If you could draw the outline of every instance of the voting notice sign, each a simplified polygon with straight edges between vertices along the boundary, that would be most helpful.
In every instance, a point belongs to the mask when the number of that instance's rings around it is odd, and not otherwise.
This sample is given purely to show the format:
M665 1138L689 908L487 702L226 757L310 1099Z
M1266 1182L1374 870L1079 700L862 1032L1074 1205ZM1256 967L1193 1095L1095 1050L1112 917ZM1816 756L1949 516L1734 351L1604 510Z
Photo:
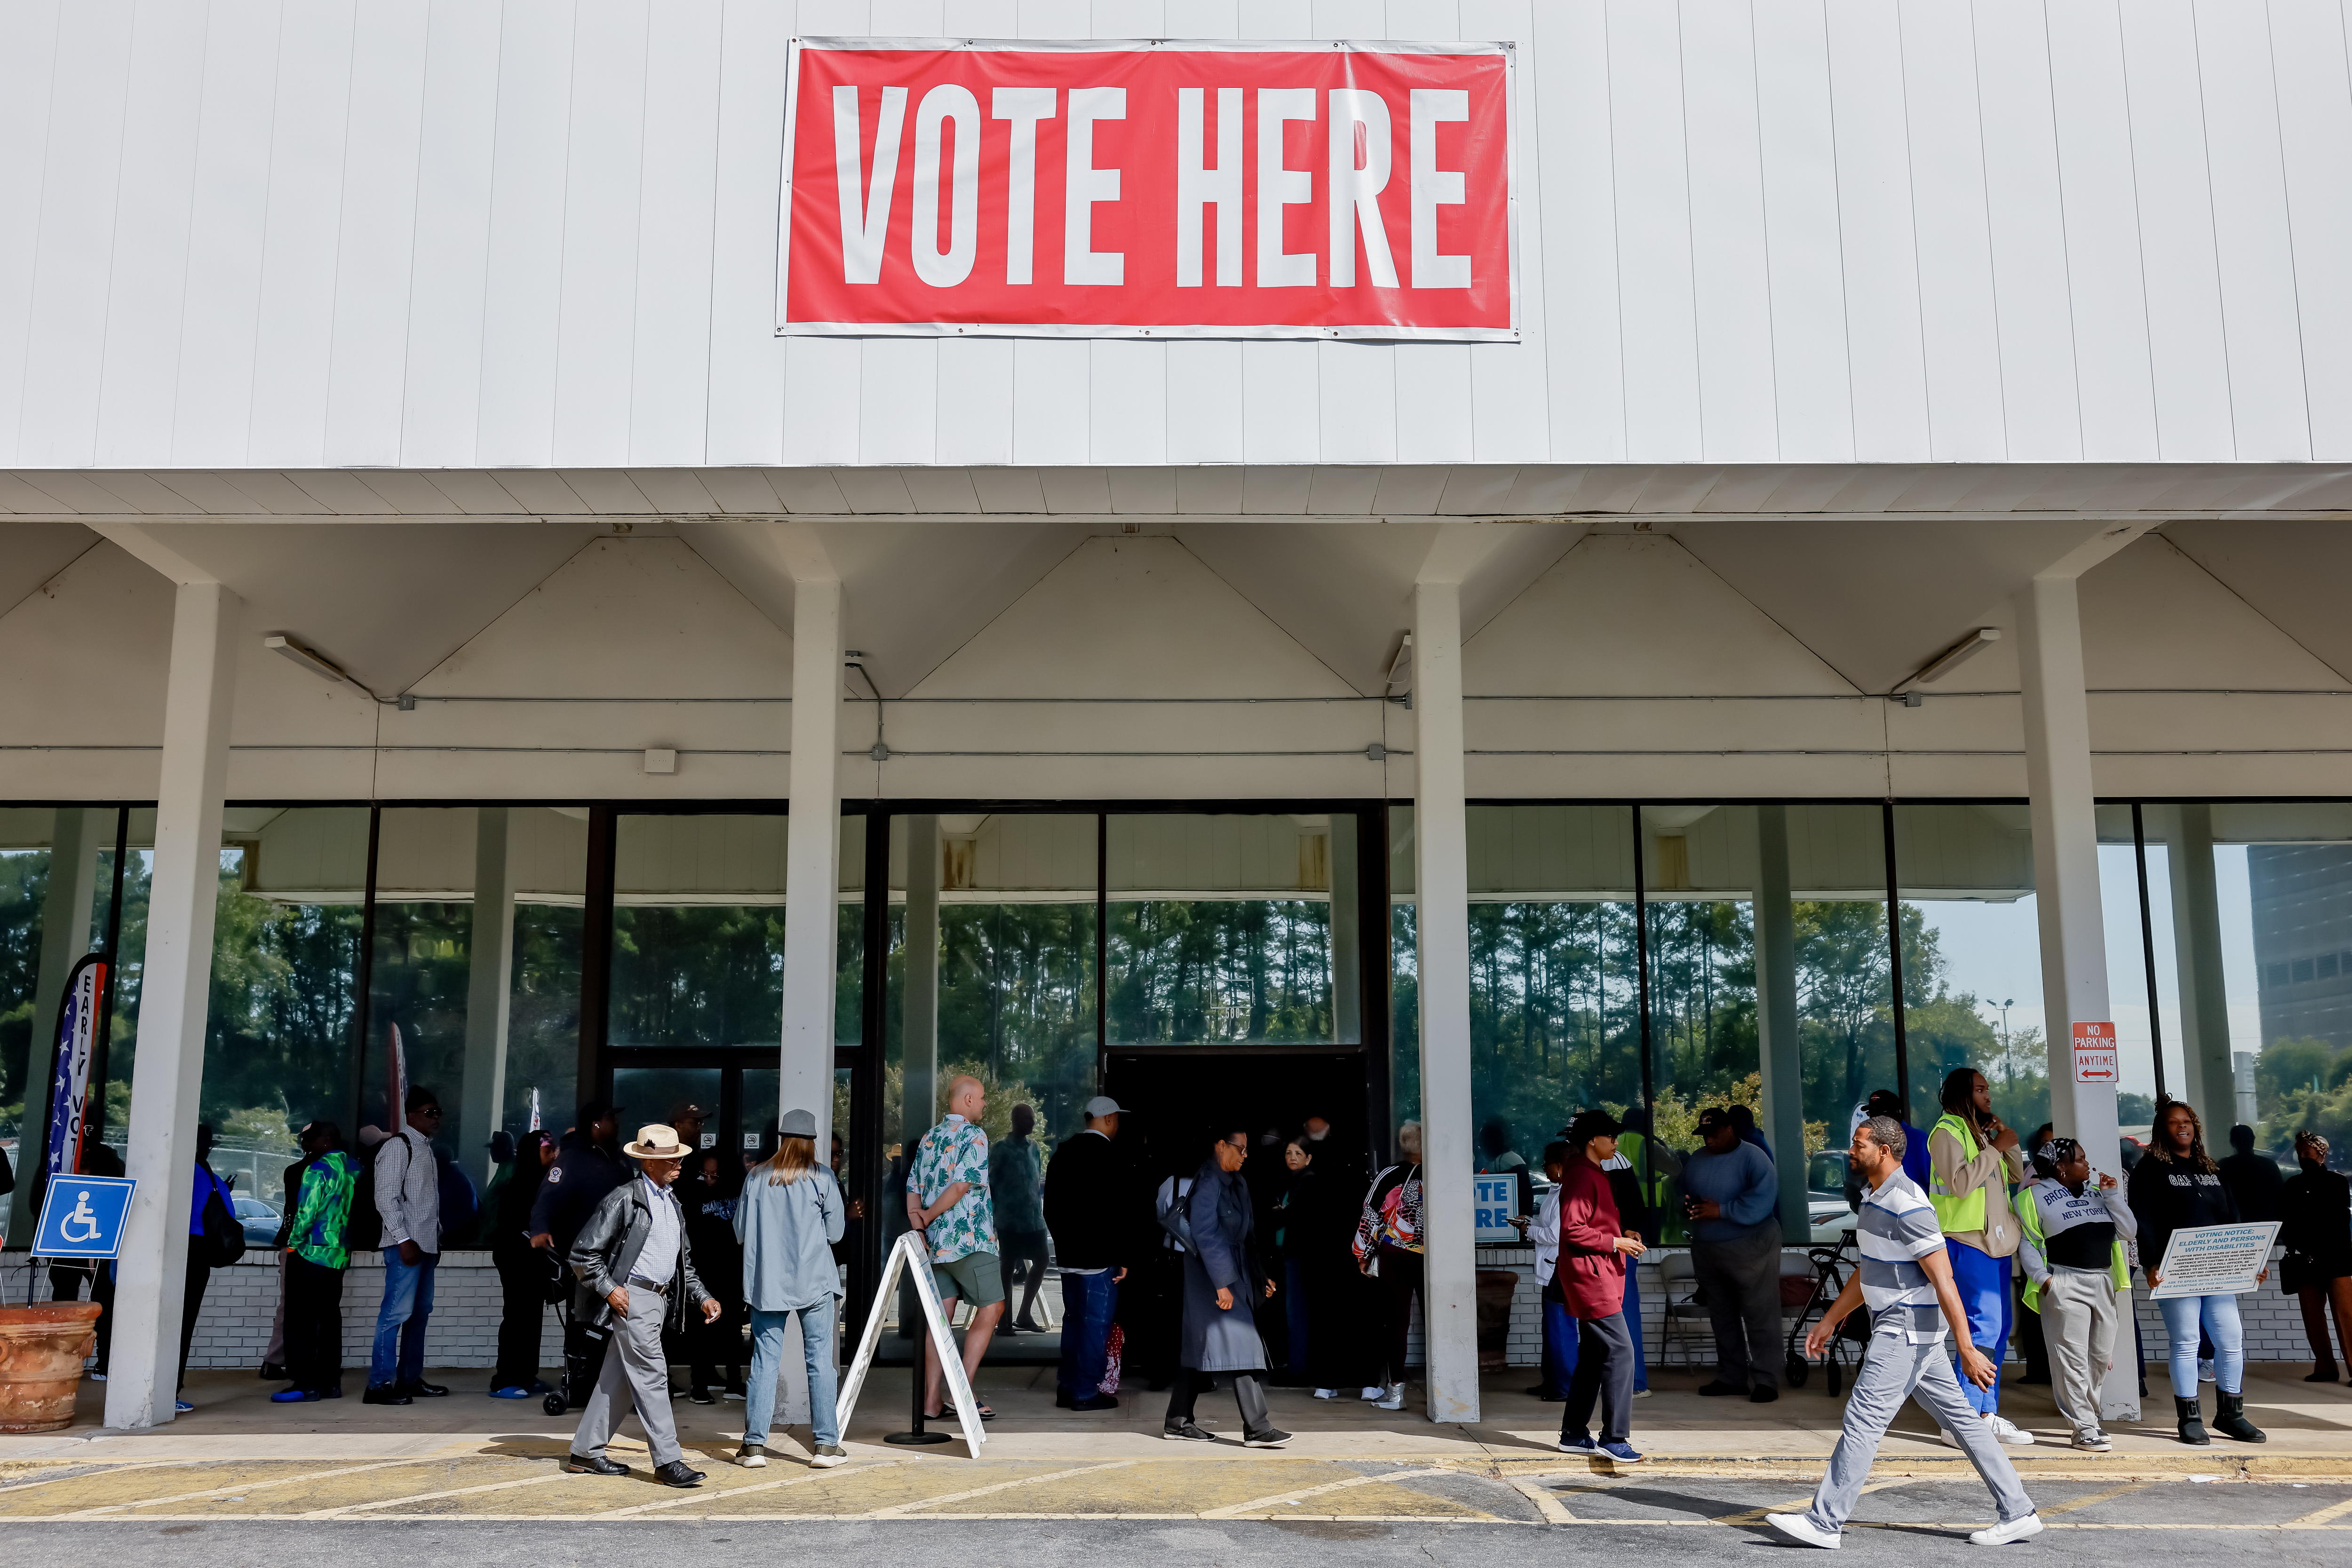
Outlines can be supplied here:
M2174 1232L2158 1270L2159 1282L2149 1293L2156 1300L2211 1294L2243 1294L2256 1289L2256 1276L2265 1268L2280 1226L2277 1221L2183 1228Z
M1516 1245L1521 1242L1521 1234L1510 1222L1517 1216L1519 1182L1515 1172L1474 1176L1474 1212L1477 1245Z
M36 1257L113 1260L119 1253L126 1215L137 1183L131 1179L62 1174L49 1181L31 1251Z

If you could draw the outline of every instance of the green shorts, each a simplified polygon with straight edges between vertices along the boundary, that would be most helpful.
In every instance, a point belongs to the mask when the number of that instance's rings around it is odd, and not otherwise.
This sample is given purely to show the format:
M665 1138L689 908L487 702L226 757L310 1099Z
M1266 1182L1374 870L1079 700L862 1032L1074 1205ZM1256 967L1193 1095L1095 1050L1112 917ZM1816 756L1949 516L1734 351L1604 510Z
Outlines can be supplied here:
M935 1262L933 1267L942 1301L959 1298L970 1302L976 1310L1004 1301L1001 1261L996 1254L975 1252L947 1262Z

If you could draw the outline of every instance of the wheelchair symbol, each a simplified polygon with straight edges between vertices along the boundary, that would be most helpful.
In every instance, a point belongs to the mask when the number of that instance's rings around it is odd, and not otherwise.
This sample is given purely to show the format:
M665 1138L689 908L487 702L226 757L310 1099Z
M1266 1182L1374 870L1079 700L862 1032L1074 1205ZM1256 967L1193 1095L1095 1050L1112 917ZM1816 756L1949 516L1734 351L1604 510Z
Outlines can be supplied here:
M96 1242L100 1234L100 1220L89 1207L90 1194L87 1188L78 1190L75 1207L58 1223L60 1239L69 1244L79 1245Z

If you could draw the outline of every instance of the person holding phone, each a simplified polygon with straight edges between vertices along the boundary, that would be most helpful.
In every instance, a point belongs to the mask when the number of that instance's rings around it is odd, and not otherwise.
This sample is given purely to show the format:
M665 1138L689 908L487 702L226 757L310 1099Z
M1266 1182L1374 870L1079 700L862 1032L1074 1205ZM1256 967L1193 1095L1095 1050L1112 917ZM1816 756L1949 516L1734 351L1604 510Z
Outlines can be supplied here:
M2023 1234L2019 1256L2028 1277L2022 1299L2027 1309L2039 1313L2047 1329L2056 1402L2074 1430L2074 1448L2105 1453L2113 1446L2100 1426L2098 1383L2112 1366L2119 1294L2129 1286L2125 1244L2137 1237L2137 1224L2114 1176L2094 1172L2083 1146L2073 1138L2054 1137L2038 1146L2032 1158L2037 1178L2022 1191L2017 1206Z
M2021 1232L2011 1199L2011 1185L2025 1180L2019 1135L1992 1113L1988 1080L1974 1069L1961 1067L1946 1077L1939 1098L1945 1112L1929 1133L1930 1204L1945 1240L1953 1282L1966 1312L1969 1341L1989 1359L1996 1375L1988 1385L1964 1380L1961 1392L1998 1440L2020 1447L2032 1444L2033 1437L1999 1415L2000 1371L2012 1328L2011 1274ZM1964 1436L1946 1430L1946 1440L1967 1447Z

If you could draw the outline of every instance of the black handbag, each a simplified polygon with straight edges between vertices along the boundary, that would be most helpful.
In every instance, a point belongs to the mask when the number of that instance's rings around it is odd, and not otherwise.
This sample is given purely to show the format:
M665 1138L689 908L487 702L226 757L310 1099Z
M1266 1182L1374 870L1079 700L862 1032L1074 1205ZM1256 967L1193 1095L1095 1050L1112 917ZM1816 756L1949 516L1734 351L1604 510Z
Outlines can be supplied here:
M2284 1295L2294 1296L2307 1288L2316 1288L2326 1283L2313 1258L2294 1251L2287 1251L2282 1258L2279 1270L2280 1289Z

